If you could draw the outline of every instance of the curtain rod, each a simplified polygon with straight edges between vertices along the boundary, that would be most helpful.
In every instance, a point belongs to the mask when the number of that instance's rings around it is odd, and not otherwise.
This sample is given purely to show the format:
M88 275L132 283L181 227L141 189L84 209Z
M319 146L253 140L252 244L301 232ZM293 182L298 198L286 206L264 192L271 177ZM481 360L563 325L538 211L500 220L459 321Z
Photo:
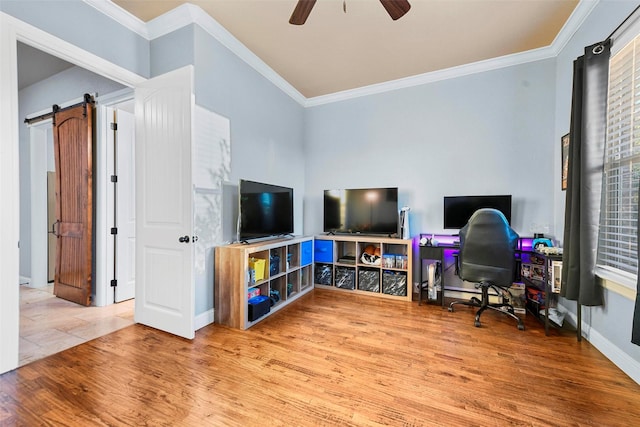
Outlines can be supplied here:
M640 8L640 6L637 6L623 21L619 24L605 40L610 39L611 39L618 30L626 24L629 20Z
M31 124L45 120L53 117L55 113L61 112L66 110L72 108L89 103L93 104L95 102L91 94L85 93L83 97L83 101L60 109L59 105L55 104L52 107L52 111L32 118L25 118L23 123Z

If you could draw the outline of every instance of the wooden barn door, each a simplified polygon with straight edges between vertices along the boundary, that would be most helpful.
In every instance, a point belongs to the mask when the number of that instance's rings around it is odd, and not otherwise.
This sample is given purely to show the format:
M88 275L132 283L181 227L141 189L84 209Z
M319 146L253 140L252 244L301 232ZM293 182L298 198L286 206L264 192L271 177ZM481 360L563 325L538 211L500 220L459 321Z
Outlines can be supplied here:
M62 110L54 111L53 122L54 146L56 177L56 220L54 232L57 238L57 254L54 285L54 294L58 297L87 306L91 304L92 267L93 199L92 191L93 179L92 145L93 141L93 107L90 102L85 103Z

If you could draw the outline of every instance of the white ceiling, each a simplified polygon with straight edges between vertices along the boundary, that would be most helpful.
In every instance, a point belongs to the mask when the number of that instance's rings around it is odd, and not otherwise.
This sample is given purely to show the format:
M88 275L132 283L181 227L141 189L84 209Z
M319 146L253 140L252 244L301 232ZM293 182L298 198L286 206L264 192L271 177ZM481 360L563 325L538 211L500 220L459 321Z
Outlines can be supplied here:
M307 98L335 93L545 47L550 46L577 5L579 0L410 0L411 8L405 16L396 21L391 20L379 0L346 0L346 14L343 10L343 0L318 0L305 24L298 27L287 22L298 0L196 0L189 2L200 7L277 73ZM112 0L116 4L146 23L186 2L181 0Z

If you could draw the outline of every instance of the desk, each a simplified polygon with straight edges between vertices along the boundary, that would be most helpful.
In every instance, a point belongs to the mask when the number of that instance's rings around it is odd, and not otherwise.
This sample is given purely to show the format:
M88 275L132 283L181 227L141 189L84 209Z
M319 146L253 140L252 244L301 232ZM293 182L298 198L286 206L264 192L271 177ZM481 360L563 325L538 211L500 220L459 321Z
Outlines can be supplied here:
M460 248L458 236L425 234L421 232L420 238L432 236L432 239L437 239L439 243L435 246L431 245L419 245L419 256L420 279L419 286L419 305L422 303L424 290L423 287L424 282L423 271L423 260L432 260L439 261L442 267L441 282L441 291L438 298L434 301L439 301L443 308L445 307L444 299L446 290L445 277L445 252L449 251L452 252L456 262L457 263L457 253ZM520 280L520 265L522 261L523 254L527 254L532 252L532 238L528 237L520 237L517 243L515 260L516 262L516 276L514 281ZM457 276L457 264L456 264L456 274Z
M527 288L532 288L536 290L544 292L544 309L541 310L540 304L535 300L527 298L527 311L539 319L545 325L545 335L548 335L549 327L552 326L550 320L549 311L553 305L557 306L560 289L555 289L556 273L553 272L553 268L554 262L562 262L562 255L540 253L542 252L533 251L528 253L543 260L542 269L542 275L538 280L531 277L522 277L521 279ZM577 313L576 330L577 340L581 342L581 324L582 320L581 311L581 305L577 302Z
M445 305L444 298L446 289L445 280L445 252L449 251L453 252L453 259L454 257L456 275L458 274L457 255L460 248L459 244L441 243L436 246L421 245L419 257L420 278L419 287L419 306L423 299L423 293L427 291L423 287L424 282L423 271L423 260L432 260L439 261L442 267L442 273L440 277L441 293L436 301L439 301L444 309ZM520 267L522 260L522 255L532 252L528 249L523 247L520 241L516 250L515 262L516 262L514 282L520 281Z
M532 249L530 243L532 238L520 238L515 253L516 273L513 281L520 281L524 282L526 287L534 287L545 292L545 296L547 300L545 307L547 311L550 306L552 298L557 297L557 293L552 292L550 277L550 270L552 261L562 261L562 255L547 255L537 252ZM441 290L435 302L440 303L443 309L445 306L445 295L446 289L445 276L445 252L450 251L456 252L460 249L459 245L451 243L439 243L438 246L419 245L419 305L421 305L424 294L429 290L423 288L424 281L423 272L423 261L428 260L440 261L442 268L442 273L440 277L440 281ZM520 266L524 259L532 255L544 258L543 276L542 280L538 281L519 276L521 271ZM527 299L527 312L533 315L543 323L545 328L545 335L548 335L551 323L547 314L541 315L540 310L535 310ZM581 342L581 305L577 304L577 340Z

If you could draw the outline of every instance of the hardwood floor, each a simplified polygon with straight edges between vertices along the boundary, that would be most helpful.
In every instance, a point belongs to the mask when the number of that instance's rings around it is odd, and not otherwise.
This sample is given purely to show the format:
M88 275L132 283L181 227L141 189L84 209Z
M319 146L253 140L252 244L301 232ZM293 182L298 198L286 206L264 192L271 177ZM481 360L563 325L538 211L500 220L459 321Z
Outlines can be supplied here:
M19 366L26 364L133 324L134 299L128 301L103 307L86 307L63 299L57 298L53 295L53 285L41 288L32 288L21 284L20 289L20 321Z
M586 341L578 342L574 334L556 330L546 338L542 325L528 315L525 331L518 331L513 320L492 312L483 313L481 329L473 326L474 309L462 307L451 313L436 306L386 300L318 289L245 332L212 324L198 331L194 340L186 340L137 324L32 363L0 376L0 425L56 425L279 426L622 426L637 425L640 415L640 387Z

